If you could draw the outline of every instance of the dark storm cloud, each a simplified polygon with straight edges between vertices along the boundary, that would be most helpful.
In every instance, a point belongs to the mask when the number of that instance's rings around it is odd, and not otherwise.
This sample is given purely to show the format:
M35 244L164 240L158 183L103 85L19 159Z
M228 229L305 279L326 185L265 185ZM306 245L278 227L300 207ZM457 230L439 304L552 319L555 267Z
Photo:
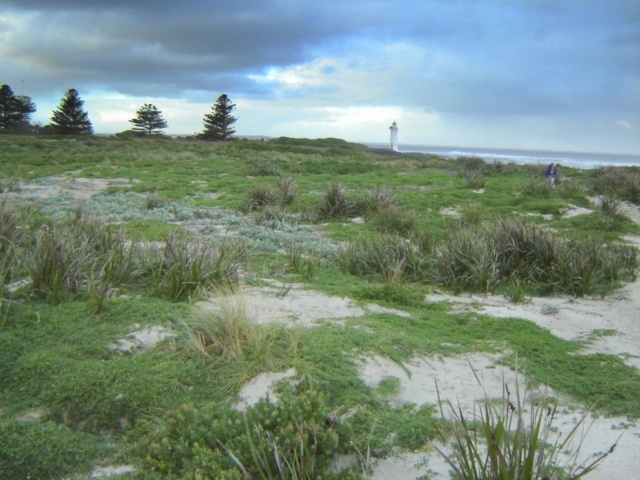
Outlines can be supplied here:
M373 1L361 0L329 1L282 0L276 1L188 1L184 2L61 0L5 0L0 8L0 83L24 84L26 91L13 87L22 94L59 91L69 87L92 88L135 96L202 98L224 91L247 98L277 99L313 97L315 104L392 105L423 108L429 111L491 115L594 114L600 110L611 115L636 115L640 108L640 3L623 0L600 1L526 0ZM340 72L323 72L328 81L342 73L346 80L327 85L289 86L276 76L272 80L254 81L270 70L306 66L323 57L339 58L346 67ZM383 51L387 45L403 45L420 54L397 70L390 67L398 58ZM364 83L356 90L343 87L353 78Z

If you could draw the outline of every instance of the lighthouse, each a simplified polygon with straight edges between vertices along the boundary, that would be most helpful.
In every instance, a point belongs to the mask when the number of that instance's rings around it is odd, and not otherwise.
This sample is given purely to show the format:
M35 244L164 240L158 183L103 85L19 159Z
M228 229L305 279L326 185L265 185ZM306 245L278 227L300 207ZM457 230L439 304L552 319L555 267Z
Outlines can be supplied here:
M390 149L394 151L398 151L398 127L396 122L394 121L390 128L389 126L390 132Z

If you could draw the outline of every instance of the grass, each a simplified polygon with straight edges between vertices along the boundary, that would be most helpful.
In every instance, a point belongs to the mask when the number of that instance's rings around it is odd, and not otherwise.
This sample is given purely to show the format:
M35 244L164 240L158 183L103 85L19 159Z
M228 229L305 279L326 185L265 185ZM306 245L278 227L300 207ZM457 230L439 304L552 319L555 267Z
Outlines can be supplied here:
M417 356L464 354L473 351L515 351L532 382L543 383L603 413L640 416L640 384L637 373L613 355L577 355L580 344L564 341L527 321L450 313L446 304L425 304L424 297L437 286L454 291L495 291L517 301L560 290L575 295L606 294L638 273L638 251L618 242L626 234L638 234L638 228L619 215L619 201L633 198L632 185L623 196L610 196L593 214L561 220L560 214L568 203L588 207L588 195L611 190L604 183L618 185L628 172L586 172L564 168L562 185L547 190L536 168L471 159L378 156L364 148L336 140L281 139L274 142L206 142L101 138L83 140L2 136L0 140L0 186L13 195L0 201L0 426L11 437L20 434L0 463L0 476L31 477L66 479L89 474L93 465L134 462L141 478L180 478L212 475L204 465L216 465L231 478L242 478L241 464L254 478L276 478L291 466L317 476L335 450L356 455L383 448L419 449L435 438L438 428L452 428L434 417L434 406L393 405L399 381L390 377L372 389L363 384L353 360L362 355L380 354L401 364ZM353 299L360 307L373 303L411 313L411 318L382 314L325 322L305 331L257 324L252 320L261 310L242 301L239 285L260 285L266 278L282 285L274 295L283 301L295 295L294 284ZM299 386L279 389L284 401L279 407L263 402L244 416L230 408L244 382L259 373L284 371L294 366ZM52 187L52 176L108 180L110 187L80 202L68 191L54 197L27 196L28 186ZM147 351L122 353L110 347L137 330L158 325L177 335ZM52 439L41 461L26 463L44 435ZM327 457L316 457L313 437L324 440ZM457 208L462 218L453 220L438 213L444 208ZM198 300L219 298L213 311L203 311ZM26 426L16 420L35 411L43 415ZM326 430L325 418L353 414ZM359 478L360 464L342 478ZM528 216L531 212L550 213L552 217ZM25 281L19 289L4 288ZM503 361L514 367L514 356Z
M576 480L590 473L612 453L616 445L609 446L604 452L584 461L579 460L581 447L585 437L580 435L581 427L587 420L588 412L582 415L568 434L562 437L554 433L557 407L543 393L534 399L535 393L527 388L523 391L516 377L516 385L512 386L513 394L506 383L503 388L502 397L496 406L485 390L483 403L475 405L472 417L466 417L462 409L449 401L444 404L453 420L452 435L442 434L443 439L453 438L454 450L452 455L445 454L438 447L434 447L452 468L457 479L464 480L515 479L522 480L533 480L555 476L569 480ZM445 408L441 407L443 418ZM476 381L480 381L474 371Z

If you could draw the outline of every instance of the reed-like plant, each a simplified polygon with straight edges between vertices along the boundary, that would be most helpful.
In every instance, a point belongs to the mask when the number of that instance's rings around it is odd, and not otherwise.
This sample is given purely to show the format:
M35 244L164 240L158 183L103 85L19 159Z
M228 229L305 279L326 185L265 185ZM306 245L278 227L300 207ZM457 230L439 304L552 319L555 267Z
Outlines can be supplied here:
M277 182L278 194L279 199L278 200L280 205L285 206L291 205L294 201L297 195L298 191L298 185L296 181L292 177L288 176L279 177Z
M162 263L159 274L160 278L160 290L169 298L173 300L182 300L204 292L210 288L237 285L240 275L240 267L245 258L245 251L244 244L239 241L224 240L216 242L203 238L195 238L187 234L174 232L165 239L162 255Z
M522 195L540 198L547 198L551 197L554 191L553 185L547 180L543 178L532 178L529 182L522 186Z
M405 209L398 207L391 207L380 211L371 218L370 223L379 231L386 233L395 234L407 236L415 232L417 225L417 214L415 210Z
M409 241L396 235L381 235L370 237L362 237L351 243L340 252L338 260L342 270L351 274L361 276L379 276L389 281L399 282L404 279L407 273L405 266L412 256L418 254Z
M463 205L460 210L461 219L465 224L470 225L477 225L481 222L482 218L483 210L484 209L482 204L477 202L470 202Z
M271 187L266 185L257 185L250 188L247 193L247 197L243 205L241 205L241 210L246 211L254 211L263 209L269 207L277 206L279 203L279 199L277 191Z
M317 208L316 214L319 219L336 218L350 217L355 215L356 211L355 202L350 199L345 188L338 182L333 182L325 187L320 203Z
M480 171L467 171L464 175L465 186L472 189L481 189L485 188L486 184L486 180L484 174Z
M522 394L516 377L515 396L504 382L502 397L497 403L484 391L484 402L475 404L471 417L464 413L460 405L454 406L450 400L442 401L438 392L441 414L452 419L453 425L449 431L440 430L440 441L453 442L453 454L446 454L438 446L434 447L453 470L452 477L458 480L541 480L555 478L566 480L576 480L585 476L597 468L614 449L617 443L585 460L579 458L584 437L581 432L587 421L590 412L584 413L565 437L556 434L555 424L557 405L551 403L544 393L534 400L532 390L526 389ZM481 384L474 370L475 379Z
M398 202L396 194L392 188L383 185L379 185L370 189L365 189L358 192L354 201L355 207L358 213L362 215L367 216L378 214L394 209L398 208Z

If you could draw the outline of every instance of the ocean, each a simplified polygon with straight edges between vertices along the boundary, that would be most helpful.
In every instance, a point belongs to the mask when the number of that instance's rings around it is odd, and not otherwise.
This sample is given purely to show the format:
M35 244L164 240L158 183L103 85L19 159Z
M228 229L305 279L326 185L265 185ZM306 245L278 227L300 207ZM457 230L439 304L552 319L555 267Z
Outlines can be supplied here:
M497 149L412 145L400 145L399 152L404 153L427 153L454 158L462 156L473 156L480 157L488 161L499 161L505 163L513 162L523 164L535 164L546 165L553 163L572 168L590 169L605 166L640 166L640 155L599 153L566 152L505 149ZM387 148L388 144L372 144L367 146L378 148Z

